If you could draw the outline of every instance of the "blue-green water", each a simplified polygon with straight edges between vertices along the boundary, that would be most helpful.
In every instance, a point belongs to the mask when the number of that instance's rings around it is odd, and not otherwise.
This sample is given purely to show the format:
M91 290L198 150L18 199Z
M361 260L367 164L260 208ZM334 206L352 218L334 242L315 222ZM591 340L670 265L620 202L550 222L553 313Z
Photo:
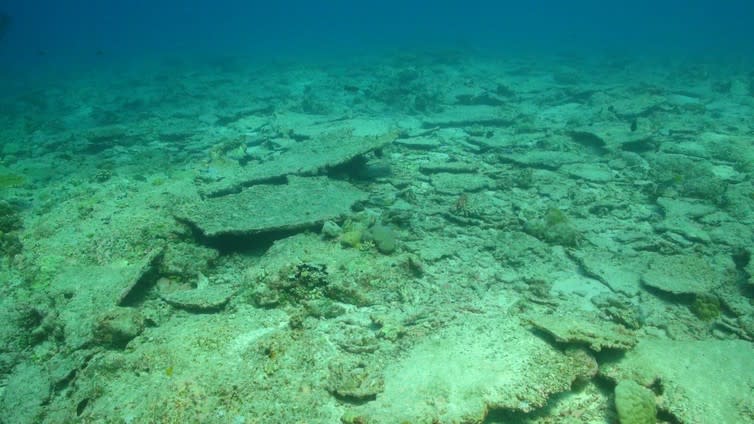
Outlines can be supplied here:
M293 1L280 2L208 1L152 1L106 2L79 0L67 3L31 0L24 2L4 2L0 8L10 17L10 23L4 33L1 51L4 69L25 65L57 67L80 64L90 65L110 57L135 61L155 55L249 55L270 54L294 57L301 54L329 56L345 50L348 54L376 50L420 47L443 48L484 48L495 54L514 52L550 52L622 53L661 55L689 54L710 57L747 57L754 52L752 22L754 6L743 0L728 0L721 2L668 0L659 2L644 0L607 4L597 1L580 0L571 2L547 1L528 2L458 1L445 0L429 3L412 1L360 2L340 1L321 2ZM105 58L93 58L98 52L104 53Z
M0 347L0 423L613 423L754 423L754 261L754 28L754 6L745 1L523 2L461 1L407 2L77 1L29 1L0 1Z

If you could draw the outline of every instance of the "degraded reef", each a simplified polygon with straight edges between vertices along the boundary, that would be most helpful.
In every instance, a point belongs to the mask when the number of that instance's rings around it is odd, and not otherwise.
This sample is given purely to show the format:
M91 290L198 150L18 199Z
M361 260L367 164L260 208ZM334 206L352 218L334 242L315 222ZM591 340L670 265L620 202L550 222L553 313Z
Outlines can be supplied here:
M218 62L189 67L175 62L106 77L92 74L3 100L0 221L2 345L0 349L0 415L6 423L108 422L221 423L666 423L754 422L754 347L753 265L754 76L734 66L607 59L472 58L448 54L403 56L346 64L309 65Z

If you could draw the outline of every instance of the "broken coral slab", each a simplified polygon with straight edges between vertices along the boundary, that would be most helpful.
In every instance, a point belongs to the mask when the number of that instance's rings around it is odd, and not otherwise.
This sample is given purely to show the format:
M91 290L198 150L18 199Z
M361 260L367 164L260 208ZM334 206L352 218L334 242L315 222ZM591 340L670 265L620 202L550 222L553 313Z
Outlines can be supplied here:
M320 423L337 423L339 412L335 400L326 396L323 386L328 374L327 367L309 366L306 372L291 372L289 363L304 364L314 353L326 363L334 350L324 337L313 337L308 334L297 334L295 340L289 336L287 314L279 309L256 310L248 305L239 305L237 309L221 314L177 314L159 325L148 329L148 337L138 338L125 352L105 353L92 360L76 374L76 384L71 386L69 396L55 396L50 402L45 422L53 423L80 422L87 419L97 422L112 423L121 421L124 416L134 423L155 422L155 416L168 423L225 422L242 422L244 417L276 417L269 422L289 423L306 421L302 417L318 416ZM312 387L311 393L302 394L289 387ZM76 409L86 399L86 412ZM274 359L273 350L281 355ZM112 363L118 364L119 369L113 369Z
M549 137L549 133L530 128L526 128L518 131L514 127L506 129L496 128L494 132L491 132L480 135L469 136L466 140L468 143L478 147L480 151L497 150L506 153L515 148L526 149L527 146L535 145L541 140Z
M63 302L59 307L59 315L64 327L66 338L66 343L73 348L80 348L93 339L93 334L92 330L98 314L92 314L92 310L99 311L108 310L122 304L127 303L129 295L147 278L162 255L162 249L155 249L140 260L134 263L122 261L100 266L72 266L59 272L49 291Z
M394 130L394 123L390 120L367 118L369 117L340 118L321 120L314 122L311 115L288 112L276 115L272 124L282 129L289 128L292 135L297 139L318 139L322 137L329 137L329 135L340 132L349 134L356 138L373 137L379 137L389 133Z
M600 121L598 125L590 125L573 128L568 133L573 142L598 150L632 150L631 146L635 146L643 141L650 144L646 147L652 147L653 151L655 146L651 138L653 135L652 128L648 125L638 125L632 129L632 125L627 122L634 122L635 117L625 118L627 119L607 120Z
M711 236L693 221L678 217L668 217L663 220L654 224L653 227L657 233L664 234L668 237L673 239L683 244L687 244L690 242L697 242L706 244L711 242Z
M584 162L584 157L576 153L564 151L550 151L533 149L527 152L507 153L502 153L498 155L498 159L505 162L510 162L521 166L538 168L543 169L556 170L565 165Z
M51 397L53 383L46 363L39 361L25 361L19 363L9 374L4 377L4 383L3 392L0 396L0 408L8 414L4 419L3 423L18 424L38 422L43 422L44 410Z
M676 422L691 423L738 423L751 422L754 411L754 397L750 396L754 384L754 346L749 342L738 340L713 340L681 341L644 339L618 362L601 366L601 373L616 381L630 379L646 387L661 385L663 395L658 397L658 408L675 416Z
M608 165L601 163L576 163L572 164L566 164L560 169L572 177L596 183L606 183L612 181L614 178L613 172Z
M180 290L169 292L160 292L159 297L172 306L184 310L198 312L207 312L216 311L223 308L230 300L235 293L235 289L231 286L226 284L221 284L217 285L209 285L186 290Z
M440 148L442 145L442 141L440 138L432 136L413 136L411 137L400 138L395 141L395 144L416 150L434 150Z
M714 213L718 210L714 205L690 199L676 199L664 197L657 198L657 203L662 209L664 213L664 219L658 222L653 225L655 230L660 233L671 233L679 235L687 240L705 243L709 243L711 239L710 235L705 231L697 221L701 218Z
M625 255L621 255L596 249L595 250L581 249L567 252L570 258L577 262L582 272L588 276L596 279L609 287L612 291L625 294L631 296L637 295L641 288L640 273L634 270L638 267L643 267L644 263L641 257L633 257Z
M621 350L627 350L633 347L637 342L634 332L619 324L605 320L594 314L583 311L571 310L562 307L551 313L530 314L527 319L536 328L552 336L557 342L570 344L585 345L594 351L598 352L605 348Z
M419 166L419 171L424 174L428 175L440 173L459 174L475 174L479 169L479 163L476 164L468 162L452 162L443 161L439 162L430 162Z
M686 294L699 294L708 293L722 284L728 277L725 270L717 270L708 258L695 255L675 255L667 256L653 253L646 270L641 274L641 280L644 285L664 292L677 295Z
M270 184L256 185L237 193L209 199L185 206L176 214L177 218L195 227L208 237L216 237L226 235L246 236L266 232L295 230L320 225L327 220L334 220L350 211L353 204L366 199L367 194L348 183L329 179L325 177L300 177L290 176L287 184Z
M344 415L343 423L386 423L409 422L417 424L441 423L482 423L490 409L497 408L528 412L543 406L551 394L567 391L576 378L590 376L596 372L596 362L583 351L561 352L512 321L499 316L466 316L450 324L414 347L399 360L387 366L384 372L384 391L376 396L376 400L354 407Z
M265 162L243 166L236 164L223 166L217 181L207 183L200 191L203 196L214 197L240 192L244 187L271 181L290 175L315 175L323 172L330 168L346 163L357 157L382 148L393 142L398 137L398 132L391 130L381 121L381 127L375 127L376 123L369 125L361 121L355 122L368 128L360 131L351 121L341 121L328 127L329 133L320 128L300 129L295 132L306 139L294 144L279 152L275 159Z
M442 128L455 127L459 128L477 126L506 127L512 125L515 121L517 112L497 106L477 105L471 106L461 106L447 107L442 111L431 115L424 119L422 123L422 128Z
M692 199L680 199L665 197L658 197L656 202L662 209L665 217L681 217L689 219L698 219L700 218L718 211L718 209L715 205Z
M493 185L493 180L486 176L475 174L459 174L444 172L433 174L431 178L431 182L436 191L440 193L455 195L470 192L477 192L485 189Z

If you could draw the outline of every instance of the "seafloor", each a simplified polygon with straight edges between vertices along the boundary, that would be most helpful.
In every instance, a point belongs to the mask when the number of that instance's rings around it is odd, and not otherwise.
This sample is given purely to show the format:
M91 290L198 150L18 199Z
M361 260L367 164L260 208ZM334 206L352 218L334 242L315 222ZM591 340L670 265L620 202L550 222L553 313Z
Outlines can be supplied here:
M754 423L754 264L751 260L754 236L754 74L751 67L698 60L627 59L620 57L473 57L447 51L441 54L401 54L326 62L220 60L103 66L35 81L2 98L0 121L0 320L0 423L615 423Z

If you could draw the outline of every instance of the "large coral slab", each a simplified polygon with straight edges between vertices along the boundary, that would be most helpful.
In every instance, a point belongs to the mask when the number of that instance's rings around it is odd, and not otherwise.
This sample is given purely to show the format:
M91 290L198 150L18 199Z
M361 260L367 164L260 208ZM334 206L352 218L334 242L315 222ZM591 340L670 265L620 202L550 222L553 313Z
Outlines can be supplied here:
M655 255L650 262L646 271L642 274L641 278L644 285L666 292L674 294L693 294L708 293L724 283L730 270L726 272L725 267L732 268L732 263L726 264L718 258L717 262L723 262L723 264L713 263L706 258L693 255L675 255L671 256Z
M257 185L248 188L239 193L209 199L188 205L176 214L178 218L189 223L197 228L207 237L214 237L226 235L251 235L264 232L293 230L315 226L327 220L336 218L349 212L352 205L367 198L367 194L348 183L321 177L304 178L291 176L286 184L275 184Z
M621 325L601 319L595 314L574 310L568 310L562 308L550 314L530 314L529 320L534 327L551 335L556 341L564 343L573 343L586 346L595 351L600 351L604 348L623 350L629 349L637 343L635 334Z
M327 169L343 164L359 156L386 146L397 138L398 133L387 129L384 122L377 122L355 120L325 127L329 132L312 132L310 139L297 143L289 148L280 152L274 160L250 166L237 166L224 169L222 179L204 186L201 191L204 196L213 197L241 191L245 187L284 177L288 175L316 175ZM356 124L365 127L356 132ZM362 135L365 131L369 135Z
M400 361L388 367L384 373L384 392L377 395L376 400L354 408L344 418L345 422L389 423L408 422L420 424L440 423L482 423L490 408L500 408L528 412L544 405L551 394L566 391L575 379L595 372L596 365L590 356L581 351L564 354L515 323L498 316L469 316L454 322L416 346Z

